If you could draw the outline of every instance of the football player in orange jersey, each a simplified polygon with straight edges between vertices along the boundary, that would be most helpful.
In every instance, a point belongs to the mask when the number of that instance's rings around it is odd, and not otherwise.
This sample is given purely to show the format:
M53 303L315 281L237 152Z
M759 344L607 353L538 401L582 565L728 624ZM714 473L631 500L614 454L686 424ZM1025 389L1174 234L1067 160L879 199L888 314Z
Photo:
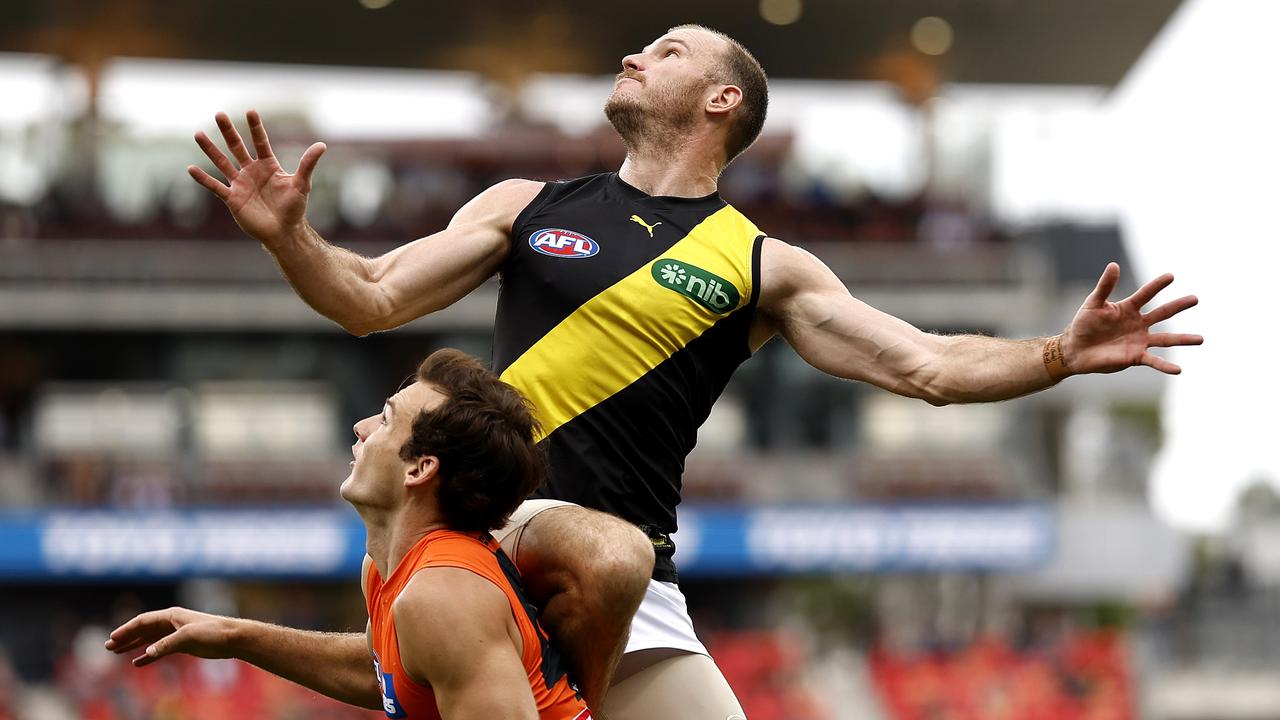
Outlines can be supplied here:
M398 718L517 718L551 720L588 720L591 715L560 654L538 622L533 604L524 597L517 572L492 535L546 475L546 457L535 441L536 423L524 397L473 358L452 349L434 352L419 366L416 381L388 399L380 413L357 422L351 475L341 485L341 495L359 511L368 532L362 582L371 619L364 635L311 632L178 608L140 614L113 632L105 647L118 654L146 648L133 662L140 667L177 652L208 658L238 658L331 697ZM593 513L593 522L623 525L639 562L631 576L610 579L628 588L631 614L643 598L652 565L652 546L640 531L602 513ZM614 638L619 653L625 636Z

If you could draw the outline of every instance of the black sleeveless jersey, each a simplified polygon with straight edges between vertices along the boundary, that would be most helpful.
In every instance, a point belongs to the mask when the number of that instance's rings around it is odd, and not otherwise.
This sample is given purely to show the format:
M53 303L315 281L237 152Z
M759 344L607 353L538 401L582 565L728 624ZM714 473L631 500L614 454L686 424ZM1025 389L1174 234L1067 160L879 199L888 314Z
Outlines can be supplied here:
M684 460L696 442L697 431L738 365L750 355L748 335L757 299L762 234L750 221L715 194L701 198L651 197L609 173L547 184L512 224L510 257L502 269L494 339L494 367L503 380L522 391L534 407L550 458L550 476L534 497L555 498L610 512L640 525L653 539L657 556L655 579L676 581L669 534L675 531Z

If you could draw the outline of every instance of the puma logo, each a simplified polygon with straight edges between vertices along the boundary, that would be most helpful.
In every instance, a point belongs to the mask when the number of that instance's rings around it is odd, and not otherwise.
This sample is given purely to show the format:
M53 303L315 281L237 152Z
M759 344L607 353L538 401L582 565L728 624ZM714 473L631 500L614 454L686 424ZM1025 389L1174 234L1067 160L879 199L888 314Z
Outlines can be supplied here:
M660 221L651 225L647 223L637 215L633 214L629 219L643 226L647 230L650 237L653 237L654 230L657 226L662 224Z

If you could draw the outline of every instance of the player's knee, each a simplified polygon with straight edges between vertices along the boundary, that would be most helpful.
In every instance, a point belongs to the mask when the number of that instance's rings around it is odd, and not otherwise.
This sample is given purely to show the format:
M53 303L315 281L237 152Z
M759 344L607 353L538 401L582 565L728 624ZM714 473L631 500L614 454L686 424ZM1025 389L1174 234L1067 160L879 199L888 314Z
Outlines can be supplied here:
M631 595L642 596L653 569L654 555L652 544L644 534L632 524L604 513L575 507L544 513L536 517L522 539L519 552L519 566L531 589L544 600L555 594L570 593L586 601L597 600L603 605L624 601Z
M608 596L600 599L607 605L639 603L652 575L655 558L652 542L637 528L628 523L610 518L610 526L602 529L599 551L587 556L583 580L591 582L589 586Z
M653 572L655 561L655 554L652 541L639 529L628 524L613 544L616 551L612 570L619 576L643 588L647 586Z

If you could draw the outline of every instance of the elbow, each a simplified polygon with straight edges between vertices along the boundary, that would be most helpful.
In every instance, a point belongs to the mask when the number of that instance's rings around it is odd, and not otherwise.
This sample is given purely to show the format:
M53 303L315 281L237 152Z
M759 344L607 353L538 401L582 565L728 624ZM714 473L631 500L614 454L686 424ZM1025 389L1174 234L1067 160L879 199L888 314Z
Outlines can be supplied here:
M362 337L395 327L392 319L396 316L399 304L383 281L386 270L375 260L363 259L362 269L357 282L347 290L345 309L328 315L349 334L356 337Z
M944 407L951 404L950 400L937 396L923 397L926 402L935 407Z
M392 329L397 325L393 320L396 315L396 304L387 294L384 289L374 284L370 293L365 296L352 311L342 317L332 318L349 334L356 337L365 337L376 332Z
M952 384L942 381L940 376L933 376L926 382L921 383L917 388L917 392L912 394L916 397L935 407L944 407L952 404L965 402L964 398L958 393Z
M941 373L926 365L914 368L911 372L904 373L898 377L898 384L895 392L906 397L922 400L935 407L943 407L959 401L943 378Z
M647 587L654 568L655 554L652 541L636 527L619 522L615 528L609 528L607 544L600 546L600 551L584 559L584 577L595 582L605 581L612 586L638 588L641 596Z
M652 576L655 560L654 544L643 532L628 523L619 522L607 532L607 543L599 546L600 551L585 559L580 579L584 585L591 587L604 606L636 608L642 599Z
M914 391L912 395L935 407L944 407L954 403L964 402L963 398L957 391L956 378L949 372L950 368L947 362L947 346L944 344L925 357L914 369L909 379Z
M648 584L653 572L656 558L653 542L642 532L637 529L631 532L625 543L617 549L611 570L639 587L641 597Z
M925 384L912 387L908 392L902 394L910 397L921 400L935 407L943 407L951 404L957 400L949 395L944 389L932 384Z
M380 329L370 323L358 322L343 319L337 322L343 330L354 337L361 338L365 337L379 330Z

